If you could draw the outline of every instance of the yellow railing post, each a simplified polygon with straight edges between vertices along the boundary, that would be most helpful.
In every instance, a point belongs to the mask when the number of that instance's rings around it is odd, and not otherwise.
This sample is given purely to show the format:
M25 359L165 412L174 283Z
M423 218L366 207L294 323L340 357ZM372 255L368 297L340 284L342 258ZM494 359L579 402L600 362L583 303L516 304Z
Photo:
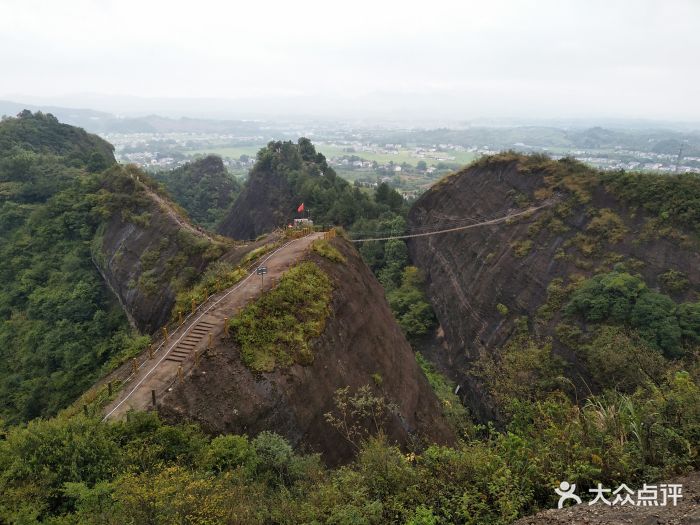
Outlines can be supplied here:
M138 365L137 360L136 358L132 358L132 374L136 374L138 370Z
M153 350L153 345L149 343L148 348L149 359L153 359L154 355Z
M167 327L163 327L162 329L163 337L164 335L164 340L167 342L169 338Z
M224 332L227 337L229 334L229 319L230 318L226 317L224 319Z
M177 373L180 385L181 383L182 385L184 377L183 374L183 369L182 365L179 365L178 368Z
M196 304L194 299L192 299L191 302L191 310L192 314L194 314L196 309Z

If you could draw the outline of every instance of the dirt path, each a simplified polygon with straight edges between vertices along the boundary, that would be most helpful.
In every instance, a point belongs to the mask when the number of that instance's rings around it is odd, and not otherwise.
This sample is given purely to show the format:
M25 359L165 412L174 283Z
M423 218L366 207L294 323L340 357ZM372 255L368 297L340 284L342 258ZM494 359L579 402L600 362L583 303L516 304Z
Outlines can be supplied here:
M217 242L206 231L192 224L181 216L171 205L170 203L137 178L135 179L140 187L152 200L156 202L167 215L177 223L179 227L185 229L198 236L207 238L210 242Z
M201 355L207 349L210 337L215 340L223 335L225 319L232 317L251 300L261 294L261 279L253 272L231 288L211 298L192 319L186 322L168 337L168 341L152 360L143 355L137 360L145 362L124 386L116 398L106 406L104 419L120 419L130 410L144 410L152 406L152 391L155 390L158 399L178 380L178 372L180 368L184 377L195 364L196 356ZM262 259L257 266L267 266L268 272L264 279L265 289L269 289L280 278L282 274L300 259L313 240L321 238L324 233L316 233L287 243Z

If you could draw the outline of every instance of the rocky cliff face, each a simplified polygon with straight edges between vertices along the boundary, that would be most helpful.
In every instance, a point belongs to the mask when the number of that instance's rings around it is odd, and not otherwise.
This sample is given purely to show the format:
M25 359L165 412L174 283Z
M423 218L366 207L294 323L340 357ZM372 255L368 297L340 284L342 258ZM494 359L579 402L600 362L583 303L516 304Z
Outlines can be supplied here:
M349 458L354 450L325 419L324 414L333 410L335 390L348 386L352 393L364 385L371 385L374 393L397 405L398 409L387 421L385 429L391 439L403 444L422 439L431 442L450 442L454 436L443 420L440 405L418 365L410 347L392 316L380 285L352 247L340 238L333 243L346 259L346 263L332 262L314 253L308 255L333 281L331 312L322 334L312 345L314 360L308 365L295 364L288 368L255 375L242 363L238 349L230 339L221 341L203 358L198 372L190 376L184 384L175 386L158 410L169 419L194 420L213 433L248 433L252 435L264 430L273 430L290 440L295 446L322 453L326 462L335 463Z
M568 283L573 277L586 277L621 264L634 273L639 273L650 287L666 291L677 300L693 300L700 284L700 256L692 233L680 226L659 225L655 216L646 212L644 206L633 207L618 196L609 183L577 165L573 169L564 162L536 161L511 156L475 165L438 183L415 203L409 214L409 229L430 225L430 229L448 228L499 216L554 198L555 204L512 222L411 239L409 245L411 258L425 273L428 293L440 324L436 339L425 352L438 368L461 385L463 400L482 421L496 416L481 386L469 372L480 352L492 352L510 340L519 320L527 319L534 334L554 338L554 350L568 361L573 376L587 376L577 357L556 336L554 327L561 315L555 311L553 319L538 319L538 309L548 301L547 287L557 277ZM680 272L689 284L683 289L669 290L663 287L669 270Z
M287 179L286 175L277 171L271 171L264 169L254 169L251 173L247 184L236 200L228 214L223 218L217 231L222 234L233 238L243 240L254 239L260 235L271 231L275 228L286 225L299 203L295 197L293 190Z
M191 225L181 211L147 184L143 174L131 168L114 168L106 177L103 197L105 219L93 244L93 258L108 285L118 298L133 325L145 333L154 333L168 321L178 291L191 284L210 262L220 256L224 250L224 244L212 238L205 232Z
M256 163L250 172L246 186L220 224L217 230L221 234L241 240L253 239L278 227L284 227L295 218L307 217L311 211L314 220L321 224L345 224L357 211L354 201L362 201L363 194L356 189L354 193L348 182L339 178L328 164L324 156L316 151L311 142L305 138L301 138L295 143L288 141L271 142L258 152ZM305 203L305 211L302 215L296 211L301 203Z

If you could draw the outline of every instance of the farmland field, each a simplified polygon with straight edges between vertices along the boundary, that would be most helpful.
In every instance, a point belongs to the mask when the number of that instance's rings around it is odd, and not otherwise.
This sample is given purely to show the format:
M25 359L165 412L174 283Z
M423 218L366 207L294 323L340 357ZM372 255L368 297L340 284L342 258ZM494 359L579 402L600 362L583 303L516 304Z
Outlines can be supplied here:
M354 155L366 160L375 161L382 165L392 161L396 164L407 163L414 166L421 160L425 161L428 166L434 166L441 162L460 164L467 164L475 158L475 153L463 151L457 152L436 152L435 155L442 158L419 158L414 152L407 149L400 150L395 153L387 152L360 151L350 152L341 147L322 144L318 144L316 148L328 158L339 157L346 155ZM227 158L237 159L242 155L255 156L260 148L265 145L258 146L224 147L213 147L187 151L186 153L191 155L214 154ZM447 157L454 157L453 160Z

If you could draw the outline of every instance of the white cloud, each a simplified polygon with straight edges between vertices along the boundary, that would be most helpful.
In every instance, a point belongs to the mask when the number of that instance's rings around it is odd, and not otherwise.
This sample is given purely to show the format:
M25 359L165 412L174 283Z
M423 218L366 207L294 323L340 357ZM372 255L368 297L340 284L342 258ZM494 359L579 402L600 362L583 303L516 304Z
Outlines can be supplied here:
M462 118L478 116L617 116L647 118L700 119L700 106L695 96L700 79L696 56L700 56L700 3L695 0L517 0L405 2L385 1L298 1L232 2L205 0L183 2L154 0L63 0L57 3L35 0L0 0L0 94L50 97L87 92L154 97L199 97L216 98L309 96L335 100L379 93L416 94L421 100L434 98L431 107Z

